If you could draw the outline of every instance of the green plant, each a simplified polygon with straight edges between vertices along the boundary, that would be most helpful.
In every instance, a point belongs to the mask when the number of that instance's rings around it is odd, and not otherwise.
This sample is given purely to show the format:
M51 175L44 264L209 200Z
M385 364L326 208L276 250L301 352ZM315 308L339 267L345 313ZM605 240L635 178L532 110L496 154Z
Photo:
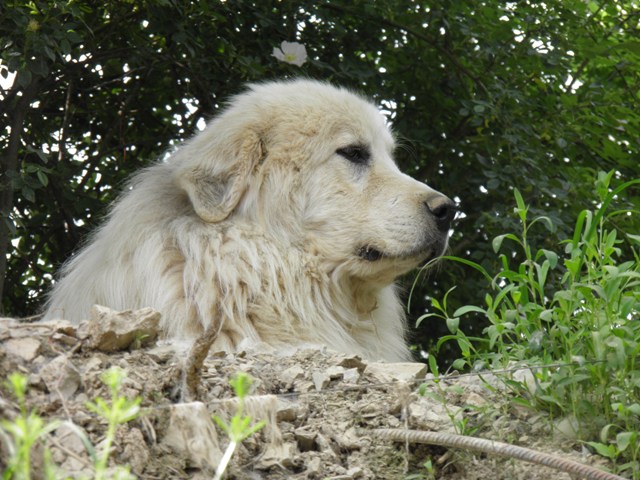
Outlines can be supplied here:
M436 472L431 459L427 459L423 464L424 472L417 473L411 474L405 477L405 480L434 480L436 477Z
M101 379L109 387L111 394L111 403L99 397L92 402L86 404L87 408L107 421L108 427L100 454L94 457L94 463L95 469L94 480L101 480L105 478L120 479L131 479L136 478L129 473L128 467L118 466L109 473L107 468L109 455L115 436L117 427L134 419L139 415L141 398L128 399L120 394L122 384L126 377L126 373L121 368L114 366L102 374Z
M33 410L28 411L26 405L26 396L27 378L19 373L12 373L8 378L7 386L17 398L20 411L19 415L12 421L4 420L0 422L1 429L7 433L9 454L8 465L2 476L2 480L28 480L32 477L31 470L31 452L34 445L49 433L63 425L67 426L75 434L79 436L94 463L94 473L93 480L100 480L108 478L112 480L126 480L135 478L126 467L119 466L108 472L107 464L112 444L114 440L117 427L137 417L140 411L140 397L129 400L120 394L122 384L127 374L118 367L113 367L102 374L101 378L111 391L111 403L99 398L87 404L87 408L107 420L108 428L100 454L96 455L95 450L84 432L71 422L54 420L48 423ZM49 455L49 451L45 448L43 454L43 476L48 479L59 478Z
M15 372L9 375L6 385L15 396L18 401L20 413L13 421L1 420L0 425L8 435L10 440L6 443L9 450L9 459L7 467L2 476L3 480L13 479L22 480L27 480L31 478L31 449L37 441L60 425L58 421L47 423L34 411L28 411L26 407L26 397L27 377ZM48 479L50 476L49 462L45 462L45 470Z
M225 472L229 462L233 455L238 444L264 427L267 422L261 421L251 425L252 417L244 415L244 399L249 392L252 382L250 376L243 372L238 372L229 382L233 389L237 398L237 409L229 424L215 414L213 417L218 426L225 432L229 439L229 444L216 470L214 480L220 480Z
M418 395L430 398L442 404L457 433L463 435L473 435L477 429L469 425L469 418L460 415L461 411L451 409L447 400L447 393L460 394L464 393L461 387L455 385L446 387L441 383L439 369L436 359L432 354L428 359L429 369L433 376L433 384L436 390L429 390L426 383L421 384L418 389Z
M640 236L622 232L625 220L639 212L627 210L609 211L612 204L624 190L640 183L640 179L626 182L614 189L611 185L614 173L599 173L595 186L596 201L594 210L583 210L578 216L572 238L564 241L564 252L533 248L528 239L530 229L541 222L549 231L555 227L548 217L529 218L529 209L519 191L515 189L516 213L522 228L520 235L509 233L493 239L493 248L503 266L497 274L491 275L481 266L468 260L452 257L447 258L473 267L489 280L489 291L485 296L485 306L465 305L448 315L446 294L442 302L433 301L435 312L425 315L444 319L451 333L438 341L438 348L446 342L455 341L461 349L462 357L453 364L458 368L499 368L538 365L543 366L532 371L532 383L507 378L506 383L518 396L517 401L549 412L558 417L570 416L576 419L576 434L599 453L617 462L617 468L640 479L640 311L640 257L638 253ZM489 322L481 337L467 337L458 327L460 317L471 313L485 317ZM503 253L505 241L510 241L516 248Z

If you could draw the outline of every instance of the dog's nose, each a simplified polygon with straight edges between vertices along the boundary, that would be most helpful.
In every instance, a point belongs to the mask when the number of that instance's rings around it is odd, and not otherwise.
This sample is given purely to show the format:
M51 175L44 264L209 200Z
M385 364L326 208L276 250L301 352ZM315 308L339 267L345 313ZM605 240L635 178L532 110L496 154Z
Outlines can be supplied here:
M436 195L426 200L425 205L426 203L427 208L434 218L437 226L440 231L447 231L450 227L452 221L455 216L457 210L454 202L444 195Z

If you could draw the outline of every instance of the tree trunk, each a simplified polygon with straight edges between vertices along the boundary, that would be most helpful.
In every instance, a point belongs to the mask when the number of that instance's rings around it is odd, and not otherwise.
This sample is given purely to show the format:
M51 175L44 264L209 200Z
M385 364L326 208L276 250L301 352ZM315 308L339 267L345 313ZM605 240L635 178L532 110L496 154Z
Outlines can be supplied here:
M6 112L9 120L10 132L8 143L0 160L0 301L4 296L4 288L7 266L7 255L9 251L10 240L9 217L13 208L14 180L18 173L18 159L24 123L32 101L37 94L40 81L34 78L31 83L23 90L22 96L12 95L11 92L7 92L0 108ZM19 73L14 84L19 85Z

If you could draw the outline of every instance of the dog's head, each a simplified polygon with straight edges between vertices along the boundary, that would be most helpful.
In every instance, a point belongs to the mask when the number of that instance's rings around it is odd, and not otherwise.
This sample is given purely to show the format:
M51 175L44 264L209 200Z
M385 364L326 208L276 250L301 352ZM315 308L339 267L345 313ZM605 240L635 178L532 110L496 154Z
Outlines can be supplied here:
M317 256L323 264L352 276L385 284L424 261L440 256L446 247L450 224L455 214L454 203L440 193L400 172L393 160L394 140L382 114L370 103L349 91L309 80L257 84L234 99L228 109L190 142L176 172L176 181L187 194L195 212L204 222L220 222L230 217L255 224L293 247L302 248Z

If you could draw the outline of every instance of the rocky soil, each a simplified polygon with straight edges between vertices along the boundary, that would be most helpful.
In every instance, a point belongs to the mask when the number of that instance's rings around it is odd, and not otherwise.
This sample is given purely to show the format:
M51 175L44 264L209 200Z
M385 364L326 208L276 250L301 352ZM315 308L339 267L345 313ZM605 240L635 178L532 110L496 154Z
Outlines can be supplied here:
M47 421L58 419L68 421L47 436L45 442L61 475L92 477L93 464L76 430L83 431L99 451L107 424L86 408L86 402L97 397L109 399L111 395L99 376L114 364L128 372L121 392L129 398L142 397L143 415L119 428L111 456L112 464L129 465L133 474L142 479L211 479L229 441L211 419L212 414L228 419L238 406L227 380L238 372L247 372L253 379L252 394L245 400L245 412L257 420L266 420L266 427L242 443L233 458L225 478L246 479L494 479L559 479L582 478L543 466L466 450L380 439L373 430L382 428L461 433L523 446L605 469L605 462L557 432L545 415L514 404L496 376L451 376L437 383L422 364L380 364L324 350L301 350L285 357L267 349L230 354L210 351L200 375L198 402L183 402L182 371L188 351L157 341L158 314L150 309L119 313L96 307L92 319L76 327L66 322L32 323L0 318L0 378L16 370L28 377L27 407L35 409ZM0 419L12 421L20 412L16 400L4 383L0 388ZM11 449L11 437L0 430L0 468L5 469ZM42 458L42 447L34 451L36 478ZM433 464L433 475L423 466L429 459Z

